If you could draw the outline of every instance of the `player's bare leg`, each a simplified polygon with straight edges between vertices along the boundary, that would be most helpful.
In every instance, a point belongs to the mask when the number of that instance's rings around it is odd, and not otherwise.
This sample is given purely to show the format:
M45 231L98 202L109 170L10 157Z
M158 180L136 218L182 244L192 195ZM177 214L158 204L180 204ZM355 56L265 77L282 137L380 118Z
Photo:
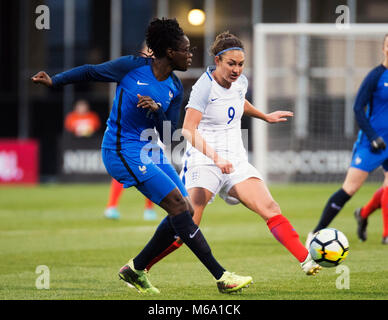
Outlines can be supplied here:
M199 225L202 218L202 215L205 208L213 196L213 193L207 189L203 188L192 188L188 190L188 191L194 211L193 219L196 224Z
M278 204L276 203L266 185L263 181L257 178L250 178L237 184L230 189L229 194L231 196L238 199L245 206L249 209L260 215L266 222L271 218L277 215L281 214L281 210Z
M250 178L233 186L229 192L229 195L240 200L241 203L262 217L266 222L269 229L276 239L299 261L304 272L308 275L314 275L322 268L313 261L308 251L299 240L299 236L288 220L281 214L281 210L279 206L275 201L265 183L261 180L257 178Z
M355 168L350 167L352 168L349 168L344 182L342 186L342 188L349 196L353 196L360 188L368 177L369 173L365 171Z

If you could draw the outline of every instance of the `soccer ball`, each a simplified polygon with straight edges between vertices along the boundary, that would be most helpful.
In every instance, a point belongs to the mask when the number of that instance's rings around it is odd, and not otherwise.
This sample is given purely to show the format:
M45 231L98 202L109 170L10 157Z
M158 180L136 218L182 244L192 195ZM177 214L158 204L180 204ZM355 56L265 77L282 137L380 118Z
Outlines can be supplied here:
M349 250L349 244L347 239L345 235L340 231L336 229L332 228L325 228L315 233L309 247L309 251L314 261L320 265L324 267L333 267L337 266L344 261L348 254Z

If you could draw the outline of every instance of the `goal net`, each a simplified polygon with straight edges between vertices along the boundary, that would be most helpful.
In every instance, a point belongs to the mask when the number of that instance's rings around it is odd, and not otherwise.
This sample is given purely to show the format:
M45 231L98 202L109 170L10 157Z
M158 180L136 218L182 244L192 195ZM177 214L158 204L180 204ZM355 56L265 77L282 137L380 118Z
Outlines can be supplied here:
M383 61L382 49L383 37L388 31L388 24L353 24L344 29L337 28L335 24L259 24L255 26L254 39L253 99L255 106L266 113L278 110L290 110L294 112L294 117L285 123L270 125L261 121L252 121L253 135L253 163L263 174L268 181L279 182L336 182L343 181L351 160L353 144L357 138L358 129L353 110L353 104L360 84L369 71ZM370 180L382 181L383 178L379 168L371 175Z

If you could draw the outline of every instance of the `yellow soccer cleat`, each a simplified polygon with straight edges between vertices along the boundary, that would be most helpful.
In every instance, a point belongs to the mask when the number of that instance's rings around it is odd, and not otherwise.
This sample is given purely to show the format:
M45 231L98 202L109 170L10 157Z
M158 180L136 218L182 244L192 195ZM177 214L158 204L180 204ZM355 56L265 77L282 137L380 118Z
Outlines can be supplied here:
M138 292L143 293L154 294L158 294L161 292L157 288L152 285L147 276L147 272L143 270L136 270L134 267L133 260L131 260L119 270L119 278L124 281L130 286L135 287Z
M252 278L253 277L247 276L240 276L230 272L226 271L225 271L220 279L216 281L216 282L219 292L224 293L231 293L235 292L242 291L242 288L250 286L248 285L252 283L253 283Z

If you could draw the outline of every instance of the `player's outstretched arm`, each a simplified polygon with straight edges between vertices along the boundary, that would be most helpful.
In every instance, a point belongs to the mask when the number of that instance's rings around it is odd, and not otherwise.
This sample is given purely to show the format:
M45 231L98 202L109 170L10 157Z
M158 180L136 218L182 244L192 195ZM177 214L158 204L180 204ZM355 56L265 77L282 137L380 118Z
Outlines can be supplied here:
M64 86L65 85L78 83L95 81L100 82L120 82L125 75L131 70L135 68L149 63L149 60L141 57L129 56L125 56L117 59L96 65L87 64L73 68L58 74L50 78L44 71L40 72L31 79L35 82L40 83L54 87Z
M260 119L265 121L269 123L273 123L284 122L288 120L288 117L292 117L293 116L293 112L289 111L277 111L270 113L266 114L257 109L247 100L245 100L244 109L244 115Z
M267 114L266 115L266 121L270 123L276 123L288 121L288 117L293 117L293 112L287 111L277 111Z
M45 72L43 71L41 71L39 72L31 78L32 81L37 84L42 84L48 87L52 87L52 80L50 76Z

